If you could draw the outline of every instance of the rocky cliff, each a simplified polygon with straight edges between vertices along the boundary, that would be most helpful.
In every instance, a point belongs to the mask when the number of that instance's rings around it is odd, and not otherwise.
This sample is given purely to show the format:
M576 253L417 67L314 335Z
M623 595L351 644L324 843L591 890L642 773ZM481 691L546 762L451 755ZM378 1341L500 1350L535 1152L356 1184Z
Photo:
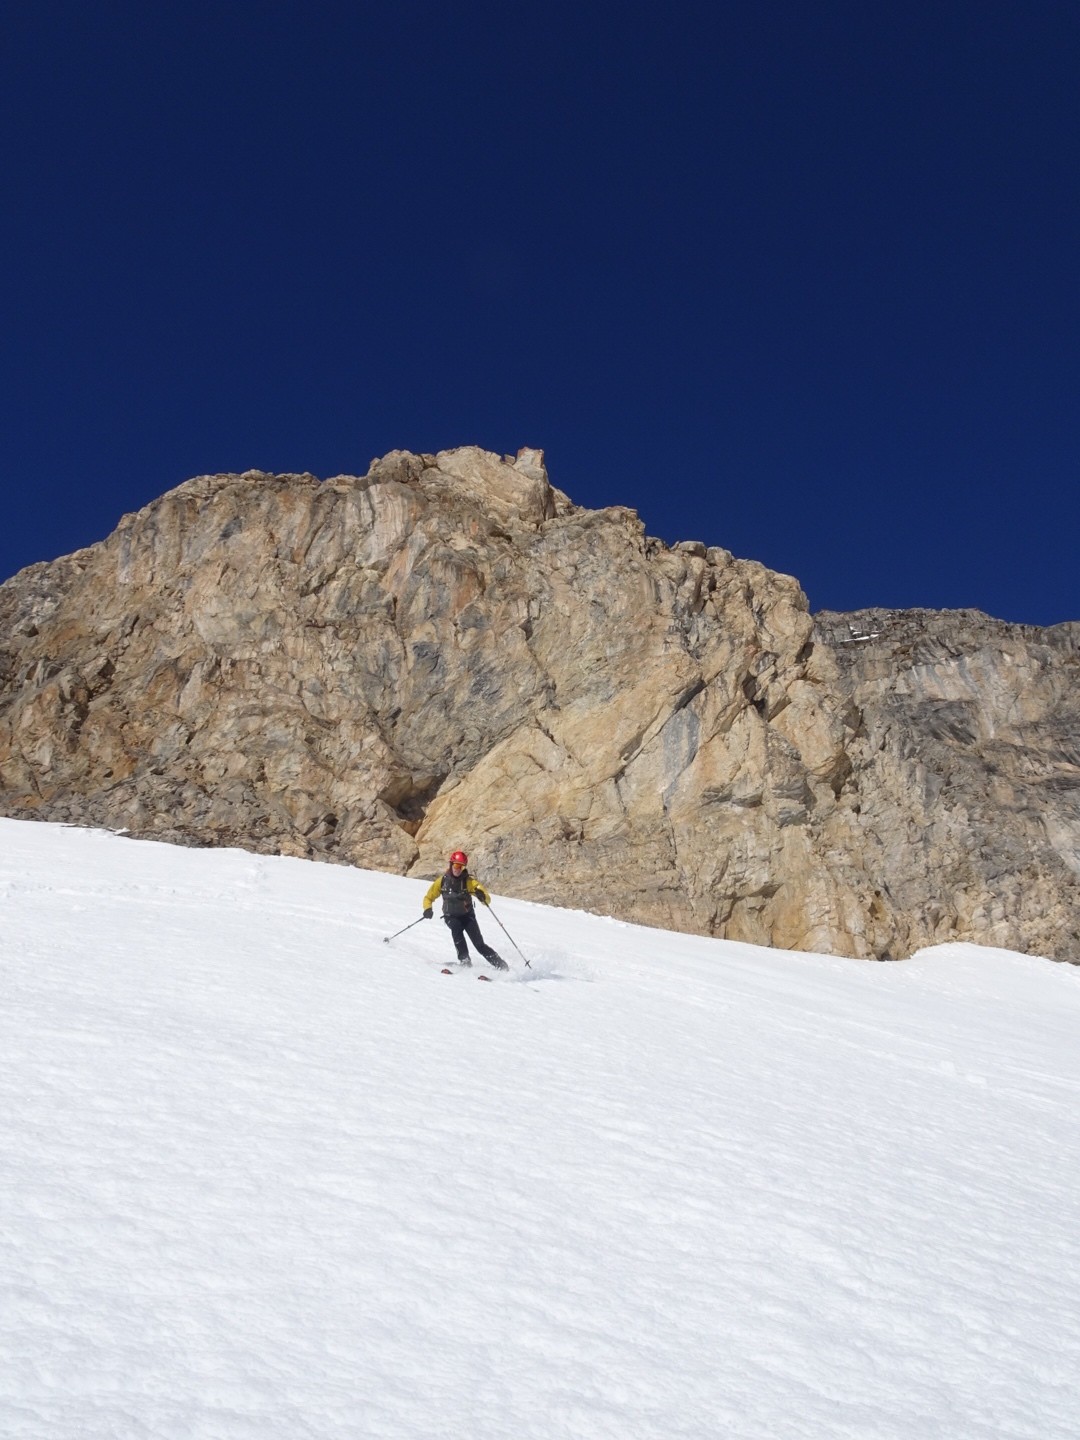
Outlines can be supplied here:
M539 451L501 459L470 446L435 456L392 452L360 478L250 473L195 478L123 521L101 545L26 570L0 588L0 812L99 825L181 843L228 844L431 876L450 848L465 844L494 890L679 929L856 956L901 956L924 943L955 937L1080 960L1080 624L1044 630L1002 624L974 612L870 612L812 618L796 581L695 541L669 547L647 536L633 511L579 509L550 485Z

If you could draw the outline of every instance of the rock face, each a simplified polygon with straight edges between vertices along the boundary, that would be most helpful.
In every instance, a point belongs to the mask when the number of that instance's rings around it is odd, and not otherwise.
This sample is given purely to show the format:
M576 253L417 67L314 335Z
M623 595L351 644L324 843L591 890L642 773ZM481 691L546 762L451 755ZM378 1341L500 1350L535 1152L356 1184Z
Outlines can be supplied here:
M695 541L668 547L648 537L629 509L581 510L550 485L538 450L501 459L470 446L435 456L392 452L361 478L250 473L195 478L130 517L102 544L23 572L0 588L0 812L128 829L137 835L330 859L427 877L461 844L495 891L585 908L664 927L856 956L902 956L922 944L954 937L1080 960L1080 624L1044 630L1003 624L973 612L879 612L811 617L796 581Z

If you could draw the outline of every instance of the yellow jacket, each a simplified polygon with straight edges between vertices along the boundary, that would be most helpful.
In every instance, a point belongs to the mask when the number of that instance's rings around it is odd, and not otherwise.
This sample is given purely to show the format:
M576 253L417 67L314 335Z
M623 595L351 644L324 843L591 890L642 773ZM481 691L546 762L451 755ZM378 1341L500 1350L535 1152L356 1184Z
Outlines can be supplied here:
M486 906L490 904L490 895L482 884L469 875L466 880L466 888L469 894L477 895ZM435 899L441 895L443 878L441 874L435 879L423 898L422 908L426 909L433 906Z

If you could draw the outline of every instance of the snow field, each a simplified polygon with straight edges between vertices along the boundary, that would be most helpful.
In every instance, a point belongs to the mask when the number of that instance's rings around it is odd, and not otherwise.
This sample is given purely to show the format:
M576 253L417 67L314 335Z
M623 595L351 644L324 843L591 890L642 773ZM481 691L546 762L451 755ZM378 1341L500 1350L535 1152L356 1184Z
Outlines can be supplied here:
M381 938L417 917L424 883L302 862L138 843L98 832L0 820L0 1435L27 1440L357 1440L744 1437L748 1440L1069 1438L1080 1434L1079 972L1049 962L965 946L940 947L904 964L873 965L668 934L495 897L495 910L533 962L529 972L488 913L482 929L515 969L489 986L438 972L454 952L440 921L418 926L387 947Z

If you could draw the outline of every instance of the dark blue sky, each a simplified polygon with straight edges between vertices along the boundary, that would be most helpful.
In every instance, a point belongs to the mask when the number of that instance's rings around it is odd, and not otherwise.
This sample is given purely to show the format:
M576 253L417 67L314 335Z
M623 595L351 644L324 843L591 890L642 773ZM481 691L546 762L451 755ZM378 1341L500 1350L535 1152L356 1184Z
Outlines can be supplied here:
M635 3L283 3L37 2L8 8L3 41L3 304L0 575L104 537L121 516L195 473L252 468L358 473L387 449L543 446L553 481L583 505L631 504L663 539L704 539L798 576L815 607L970 606L1034 624L1080 618L1076 536L1080 527L1080 13L1074 3L919 0L884 7L857 0Z

